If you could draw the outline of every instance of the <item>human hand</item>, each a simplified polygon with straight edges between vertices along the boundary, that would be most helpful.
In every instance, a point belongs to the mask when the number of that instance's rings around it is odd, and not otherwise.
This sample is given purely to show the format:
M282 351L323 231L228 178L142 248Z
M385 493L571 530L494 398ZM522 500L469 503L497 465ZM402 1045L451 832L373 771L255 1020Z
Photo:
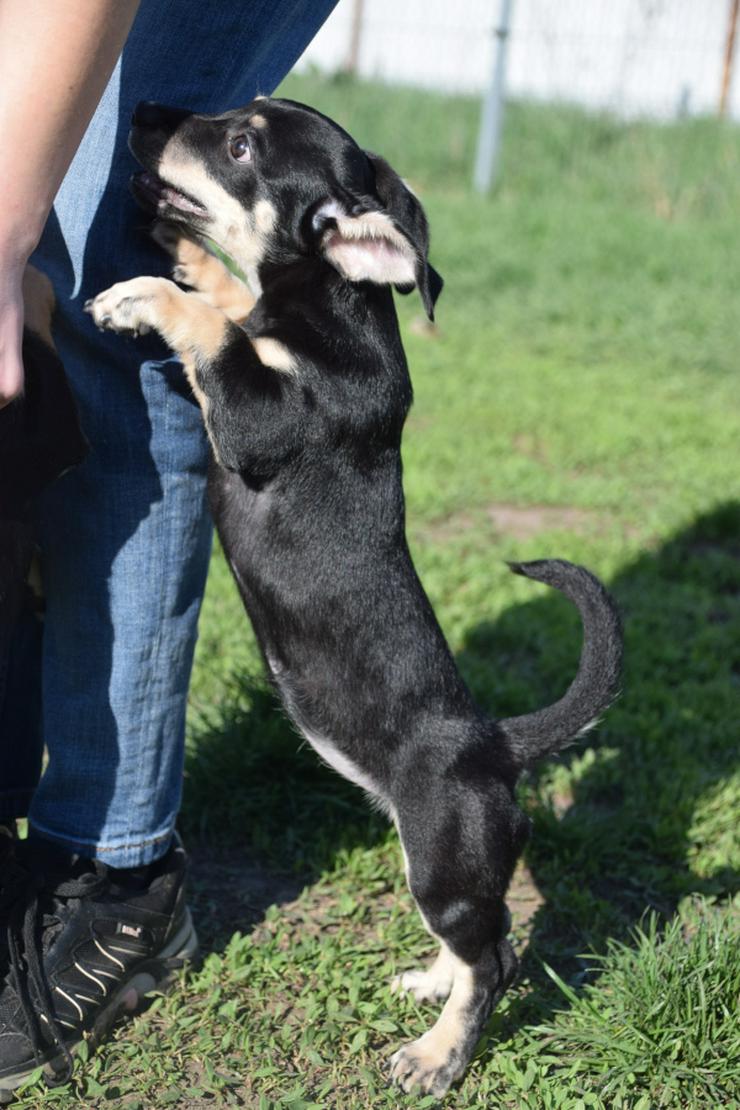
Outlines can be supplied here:
M0 260L0 410L21 394L23 388L24 376L22 357L23 303L22 292L22 266L15 264L4 265Z
M18 396L23 389L22 344L23 313L21 287L24 265L39 240L56 193L115 66L139 5L139 0L55 0L54 4L37 0L7 4L0 1L0 136L0 181L2 185L2 204L0 208L0 410Z

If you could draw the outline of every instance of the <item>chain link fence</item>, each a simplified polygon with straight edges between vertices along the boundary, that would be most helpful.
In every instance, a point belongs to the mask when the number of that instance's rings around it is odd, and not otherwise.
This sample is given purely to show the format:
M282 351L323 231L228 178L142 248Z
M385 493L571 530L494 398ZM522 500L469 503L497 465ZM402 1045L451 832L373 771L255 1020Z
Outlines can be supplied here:
M480 159L491 168L497 157L501 110L505 100L576 106L590 114L606 114L619 121L651 120L665 122L693 117L722 115L740 120L740 78L733 80L739 0L557 0L459 0L454 5L438 0L407 0L401 5L388 0L340 0L334 13L299 62L298 71L350 75L370 81L417 88L487 102L478 139L478 185L487 186Z

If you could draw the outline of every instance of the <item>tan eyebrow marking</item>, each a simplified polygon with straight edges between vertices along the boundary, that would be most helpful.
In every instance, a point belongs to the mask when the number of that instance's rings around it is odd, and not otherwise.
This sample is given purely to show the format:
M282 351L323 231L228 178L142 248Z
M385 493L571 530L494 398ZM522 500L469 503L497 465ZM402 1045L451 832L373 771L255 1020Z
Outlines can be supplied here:
M262 115L258 113L249 118L249 125L257 129L265 129L268 125L268 120Z

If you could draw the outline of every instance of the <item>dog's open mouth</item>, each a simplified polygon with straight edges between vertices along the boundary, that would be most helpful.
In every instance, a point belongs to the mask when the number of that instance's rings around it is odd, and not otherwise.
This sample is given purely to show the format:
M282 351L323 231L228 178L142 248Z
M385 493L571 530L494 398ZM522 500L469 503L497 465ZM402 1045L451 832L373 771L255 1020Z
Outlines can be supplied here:
M174 211L190 217L206 218L208 214L207 209L191 197L175 188L156 175L148 171L143 171L134 175L131 180L131 186L135 197L140 204L147 209L162 214L166 211L170 213Z

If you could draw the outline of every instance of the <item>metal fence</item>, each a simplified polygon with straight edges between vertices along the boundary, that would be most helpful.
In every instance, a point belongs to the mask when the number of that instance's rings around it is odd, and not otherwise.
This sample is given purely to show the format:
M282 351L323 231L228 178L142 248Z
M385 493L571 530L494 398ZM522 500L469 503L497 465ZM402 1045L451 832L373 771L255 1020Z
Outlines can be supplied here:
M740 121L740 79L732 81L740 0L457 0L457 4L442 0L340 0L335 12L301 59L299 68L314 67L326 72L345 70L364 78L481 96L485 102L475 180L484 188L495 160L502 102L505 97L576 104L588 110L609 112L621 118L672 119L697 115L722 114Z

